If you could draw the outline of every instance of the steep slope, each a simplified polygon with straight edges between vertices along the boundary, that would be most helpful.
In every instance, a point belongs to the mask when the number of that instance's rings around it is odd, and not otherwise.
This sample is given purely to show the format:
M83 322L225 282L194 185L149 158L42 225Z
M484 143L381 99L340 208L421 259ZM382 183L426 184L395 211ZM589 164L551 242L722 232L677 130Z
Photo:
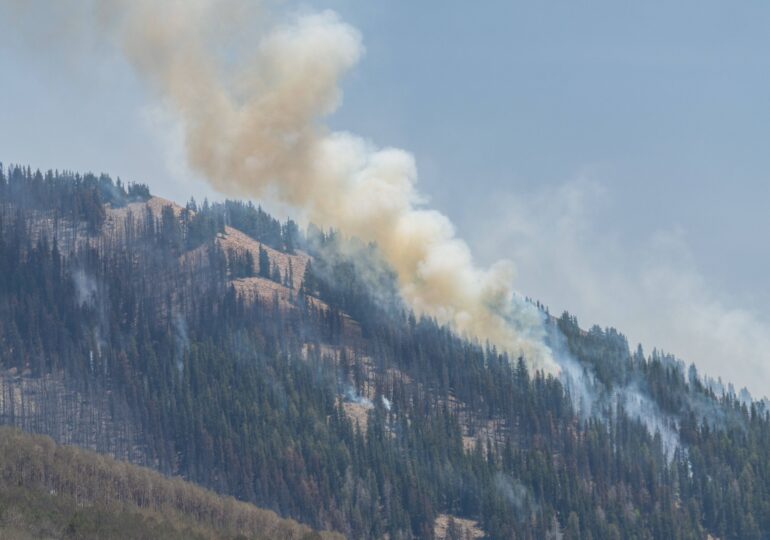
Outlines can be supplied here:
M625 337L614 329L582 330L573 316L545 317L551 345L571 360L560 379L530 370L527 362L462 338L429 319L416 318L399 301L393 274L380 260L376 248L312 228L302 235L291 222L282 224L254 206L235 202L179 207L153 197L141 186L122 186L105 177L46 174L16 168L0 175L0 420L177 475L323 529L337 530L351 538L420 538L467 533L495 538L705 538L763 538L770 530L770 417L764 403L740 399L670 356L629 350Z

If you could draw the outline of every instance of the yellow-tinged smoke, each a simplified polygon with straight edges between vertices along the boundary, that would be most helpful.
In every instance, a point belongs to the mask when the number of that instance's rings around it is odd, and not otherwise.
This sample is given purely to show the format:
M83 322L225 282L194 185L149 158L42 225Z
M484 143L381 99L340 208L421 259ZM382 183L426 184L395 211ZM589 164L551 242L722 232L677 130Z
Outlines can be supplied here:
M297 14L288 24L266 25L264 16L244 22L259 29L250 61L234 69L233 56L244 57L221 44L222 30L237 28L249 15L249 2L197 0L189 1L114 0L97 4L97 18L110 35L116 36L129 62L178 116L183 126L188 160L217 190L227 194L274 199L297 207L312 221L366 241L374 241L398 275L402 296L417 313L430 315L463 334L486 340L515 355L522 354L537 366L553 372L555 366L550 349L545 344L541 314L512 291L513 267L504 260L485 270L475 266L467 243L456 237L453 226L445 215L425 208L415 185L417 173L412 155L394 148L379 149L353 134L327 131L321 122L340 103L339 79L362 57L361 35L331 12Z

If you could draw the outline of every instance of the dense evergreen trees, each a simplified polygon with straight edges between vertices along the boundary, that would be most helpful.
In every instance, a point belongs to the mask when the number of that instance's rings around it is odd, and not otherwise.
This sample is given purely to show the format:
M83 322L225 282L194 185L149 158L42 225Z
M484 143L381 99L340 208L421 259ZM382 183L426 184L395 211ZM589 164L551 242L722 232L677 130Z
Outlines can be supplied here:
M475 519L492 538L541 538L559 533L566 538L703 538L707 532L722 538L765 538L770 532L770 416L762 403L742 400L732 392L717 392L677 360L659 353L630 352L626 339L614 329L582 330L569 314L548 323L585 375L595 381L593 414L581 414L561 380L528 369L526 362L461 338L429 319L415 317L399 303L394 274L378 259L376 249L312 228L303 236L292 222L282 224L251 204L227 202L121 214L122 225L106 227L114 208L147 198L146 188L114 184L106 177L44 174L15 167L0 174L0 349L3 421L20 425L53 389L19 393L24 381L56 374L76 396L89 396L97 427L113 422L118 411L140 432L132 459L301 520L317 528L334 528L353 538L431 538L435 516L442 513ZM230 281L244 276L289 283L263 248L256 254L225 253L216 241L229 225L286 254L304 250L314 257L288 307L275 301L245 301ZM634 401L610 399L628 387L654 405L664 422L658 431L632 410ZM354 422L346 394L361 396L366 422ZM32 422L24 427L46 433L47 426Z

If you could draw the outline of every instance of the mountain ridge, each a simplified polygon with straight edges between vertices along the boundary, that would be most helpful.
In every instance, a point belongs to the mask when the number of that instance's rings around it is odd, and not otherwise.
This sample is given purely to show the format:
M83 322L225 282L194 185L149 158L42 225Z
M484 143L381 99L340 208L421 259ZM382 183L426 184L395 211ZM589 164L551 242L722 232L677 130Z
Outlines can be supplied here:
M352 538L429 538L437 535L437 523L473 521L490 538L662 538L761 538L770 528L769 414L763 402L743 402L732 392L717 393L697 372L670 356L630 349L624 336L614 329L582 329L569 313L555 319L543 311L551 344L573 361L561 379L530 368L524 360L457 336L451 329L411 313L399 300L396 280L373 247L310 227L303 234L291 220L282 224L254 205L232 201L174 206L152 196L144 186L118 184L106 176L42 173L16 167L0 173L0 357L4 371L0 417L3 422L96 448L259 504L322 529L334 529Z

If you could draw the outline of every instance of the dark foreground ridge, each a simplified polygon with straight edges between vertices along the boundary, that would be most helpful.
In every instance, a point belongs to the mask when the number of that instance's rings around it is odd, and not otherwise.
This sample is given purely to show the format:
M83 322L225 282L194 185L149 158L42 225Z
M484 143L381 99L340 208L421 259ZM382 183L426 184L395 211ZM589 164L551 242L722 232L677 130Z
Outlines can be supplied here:
M281 223L256 206L235 201L179 206L152 196L146 186L115 182L106 176L42 173L13 166L0 174L0 422L193 481L323 530L336 530L351 538L584 538L758 539L770 537L770 416L764 404L703 377L671 356L630 348L624 336L612 328L583 331L571 315L547 319L552 341L574 360L573 385L529 368L526 359L511 358L489 346L463 339L431 320L414 316L399 300L394 275L378 257L377 248L312 227L303 232L292 222ZM141 491L130 496L137 509L93 506L93 521L121 522L141 513L146 527L187 526L185 511L179 519L137 501ZM104 458L84 453L77 474L68 480L74 502L51 520L69 524L89 493L89 475ZM20 498L7 481L1 496ZM216 527L193 520L189 527ZM30 499L29 508L48 508Z
M317 533L293 521L279 518L276 514L214 493L179 479L170 479L152 470L118 461L103 455L73 447L58 446L48 437L27 435L17 429L2 427L0 434L0 537L7 540L30 538L94 539L245 540L314 540L340 538L332 533Z

